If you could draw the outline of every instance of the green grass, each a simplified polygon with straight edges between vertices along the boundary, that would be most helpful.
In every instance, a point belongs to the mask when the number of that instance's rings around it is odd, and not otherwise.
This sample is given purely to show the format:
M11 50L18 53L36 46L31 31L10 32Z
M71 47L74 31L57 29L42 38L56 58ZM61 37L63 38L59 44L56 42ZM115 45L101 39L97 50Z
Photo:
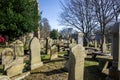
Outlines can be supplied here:
M3 73L3 65L0 65L0 75L4 74Z
M98 62L94 61L85 61L85 65L84 63L85 67L93 66L94 65L98 66Z
M67 54L67 51L61 51L63 52L58 52L58 56L63 56Z
M58 54L67 54L67 51L61 51L63 52L58 52Z
M93 60L90 58L84 61L86 62L84 64L85 68L84 66L85 70L84 80L105 80L106 76L107 75L99 71L99 63L98 62Z
M46 60L50 60L50 54L46 55L48 54L43 54L45 55L41 55L41 59L42 61Z
M3 48L0 47L0 55L1 53L3 49Z

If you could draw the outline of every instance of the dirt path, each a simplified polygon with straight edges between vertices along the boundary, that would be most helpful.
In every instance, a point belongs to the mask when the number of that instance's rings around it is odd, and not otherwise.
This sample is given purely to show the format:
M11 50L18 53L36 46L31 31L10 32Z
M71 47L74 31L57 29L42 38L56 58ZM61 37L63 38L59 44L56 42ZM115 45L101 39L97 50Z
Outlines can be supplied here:
M67 61L65 59L59 58L59 59L51 61L45 62L43 66L38 69L31 71L31 74L27 77L24 79L22 80L67 80L68 74L68 73L62 70L64 66L64 63Z

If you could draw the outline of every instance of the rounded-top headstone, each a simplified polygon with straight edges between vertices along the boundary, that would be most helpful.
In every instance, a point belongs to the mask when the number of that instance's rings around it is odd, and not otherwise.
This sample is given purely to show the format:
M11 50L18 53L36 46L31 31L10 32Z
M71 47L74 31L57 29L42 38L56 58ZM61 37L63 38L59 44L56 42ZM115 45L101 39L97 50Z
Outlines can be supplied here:
M33 37L32 41L31 39L30 47L31 55L30 56L31 66L31 70L39 67L43 65L42 61L41 63L40 49L40 43L38 38L37 37Z

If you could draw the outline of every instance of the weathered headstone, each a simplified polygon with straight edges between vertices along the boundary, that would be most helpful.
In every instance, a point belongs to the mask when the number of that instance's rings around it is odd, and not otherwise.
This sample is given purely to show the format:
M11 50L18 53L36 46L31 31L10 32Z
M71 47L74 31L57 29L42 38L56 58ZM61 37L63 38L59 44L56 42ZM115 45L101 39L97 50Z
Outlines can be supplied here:
M11 77L19 74L23 72L24 66L23 61L24 63L24 57L23 56L19 56L23 54L21 52L18 56L18 54L13 52L16 50L12 51L14 50L10 48L5 48L2 53L2 63L4 66L4 71L6 72L7 76Z
M75 39L72 39L71 42L72 44L76 44L76 43Z
M24 43L22 41L18 40L14 41L12 44L11 42L11 46L14 48L14 52L16 56L24 56Z
M5 65L5 66L5 67L9 67L10 66L6 66L7 64L10 64L14 59L14 54L13 49L9 48L5 48L2 52L2 65ZM6 68L3 69L6 70Z
M46 39L46 53L49 54L50 54L50 49L53 43L52 38L51 40L48 36Z
M56 45L52 46L50 52L50 56L51 60L56 59L54 58L58 58L58 51L56 46L54 46Z
M12 80L7 76L0 76L0 80Z
M24 60L24 58L22 57L17 57L10 65L9 63L10 67L6 70L7 75L10 77L23 73L24 65L26 64L23 64Z
M41 63L40 49L40 43L38 38L37 37L33 37L32 41L31 39L30 47L31 55L30 56L31 66L31 70L35 69L43 65L42 61Z
M112 31L113 29L112 34L113 32L112 42L112 52L113 58L112 67L110 68L110 72L109 72L111 77L115 79L116 80L120 80L120 49L119 51L120 47L120 23L116 23L113 27Z
M41 48L42 50L45 46L45 41L42 37L40 40Z
M97 48L97 40L94 40L94 47Z
M69 71L69 61L71 60L68 59L65 64L64 69L65 71ZM68 56L70 54L70 50L78 44L71 44L69 45Z
M78 33L78 35L76 36L78 36L77 40L77 44L79 44L83 45L83 33Z
M24 56L24 45L22 41L18 40L17 40L15 44L15 51L16 55L20 56Z
M77 45L71 49L70 57L69 62L69 68L68 73L69 71L68 80L83 80L84 76L84 63L85 51L84 47L81 45L79 44Z

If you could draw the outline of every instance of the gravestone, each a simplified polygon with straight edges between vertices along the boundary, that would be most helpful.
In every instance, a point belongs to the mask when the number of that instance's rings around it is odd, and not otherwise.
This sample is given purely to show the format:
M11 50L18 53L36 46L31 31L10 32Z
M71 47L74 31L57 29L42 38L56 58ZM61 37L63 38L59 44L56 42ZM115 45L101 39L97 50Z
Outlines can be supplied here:
M37 37L33 37L32 41L31 39L30 48L31 54L30 55L31 69L32 70L37 68L43 65L42 61L41 63L40 49L40 43L38 38Z
M4 71L5 69L6 71L6 67L10 67L6 65L8 64L10 64L14 59L14 54L13 49L9 48L5 48L2 52L2 65L5 65Z
M50 49L53 44L52 38L51 40L48 36L46 39L46 53L49 54L50 54Z
M94 47L97 48L97 40L94 40Z
M14 41L13 43L9 44L13 47L15 55L18 56L24 56L24 43L22 41L18 40Z
M79 44L77 45L71 49L71 51L69 59L69 68L68 73L69 71L68 80L83 80L84 76L84 63L85 51L84 47L81 45Z
M12 80L7 76L0 76L0 80Z
M19 56L23 54L24 53L20 53L19 55L16 53L13 52L16 51L10 48L5 48L2 53L2 63L4 66L4 72L6 72L7 76L11 77L22 73L24 68L24 63L23 65L24 59L24 57L23 56Z
M76 44L76 43L75 39L72 39L71 42L72 44Z
M24 60L24 58L22 57L17 57L10 65L10 67L6 70L7 76L12 77L19 74L23 73L24 65L26 64L23 64Z
M112 31L113 36L112 37L112 54L113 58L112 67L110 68L110 72L109 73L112 78L116 80L120 80L120 49L119 51L120 47L120 23L115 23L117 24L114 24Z
M42 37L40 40L41 48L42 50L45 46L45 41Z
M56 58L58 58L58 51L56 46L55 45L51 47L50 54L50 59L52 60Z
M22 41L18 40L16 40L14 46L15 49L14 49L17 56L24 56L24 45Z
M78 32L77 39L77 44L79 44L83 45L83 33Z

